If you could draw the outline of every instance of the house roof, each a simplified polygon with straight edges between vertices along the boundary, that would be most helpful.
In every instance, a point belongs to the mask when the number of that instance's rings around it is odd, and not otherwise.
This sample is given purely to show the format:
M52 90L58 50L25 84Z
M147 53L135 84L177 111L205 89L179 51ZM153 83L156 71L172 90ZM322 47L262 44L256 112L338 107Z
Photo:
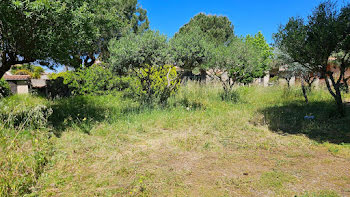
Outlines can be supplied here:
M42 79L31 79L31 81L32 87L37 88L41 88L46 86L46 80Z
M30 76L28 75L4 75L4 79L7 81L16 81L29 80L30 78Z

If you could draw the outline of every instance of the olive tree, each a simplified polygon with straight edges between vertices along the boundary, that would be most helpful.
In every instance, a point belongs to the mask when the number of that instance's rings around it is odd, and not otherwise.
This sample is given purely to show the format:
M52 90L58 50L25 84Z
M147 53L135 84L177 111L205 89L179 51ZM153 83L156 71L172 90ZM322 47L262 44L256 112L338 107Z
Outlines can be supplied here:
M246 43L240 39L235 38L230 44L216 47L214 52L212 53L212 57L210 63L210 76L218 80L222 83L223 88L226 95L229 95L233 88L235 84L240 83L247 84L252 82L256 76L254 75L259 69L259 63L261 60L257 50L251 45Z
M318 6L308 18L307 23L301 18L290 18L288 24L281 26L278 33L274 35L275 41L278 48L287 53L294 61L315 72L319 72L324 78L328 89L330 93L334 98L336 102L338 110L341 116L345 116L345 108L342 100L341 87L344 77L345 72L349 67L348 59L349 57L349 42L350 30L349 23L350 15L349 8L350 4L344 7L340 10L337 9L335 4L330 1L326 1ZM328 67L330 57L337 52L343 52L343 56L339 57L340 65L340 71L339 75Z
M301 63L293 61L293 59L287 54L277 49L275 52L275 57L273 62L273 66L278 68L282 68L283 69L279 70L278 76L283 78L287 81L288 89L290 86L290 80L294 77L299 77L301 82L301 86L304 98L305 98L306 103L308 103L308 97L306 93L311 92L313 83L317 78L317 73L313 72L309 67L301 64ZM305 84L306 82L307 86Z
M172 62L169 53L169 49L167 39L167 37L156 32L150 30L140 34L130 34L120 39L113 39L110 44L109 50L111 54L110 59L111 68L115 73L122 74L129 74L137 79L131 86L133 93L140 98L142 102L151 103L158 99L160 103L165 103L170 96L177 90L179 80L174 66L168 65L166 64Z
M177 66L183 69L187 72L191 72L196 68L205 69L207 63L208 63L212 49L211 43L207 41L201 30L197 27L192 29L192 30L184 33L178 34L170 40L170 53L173 59Z

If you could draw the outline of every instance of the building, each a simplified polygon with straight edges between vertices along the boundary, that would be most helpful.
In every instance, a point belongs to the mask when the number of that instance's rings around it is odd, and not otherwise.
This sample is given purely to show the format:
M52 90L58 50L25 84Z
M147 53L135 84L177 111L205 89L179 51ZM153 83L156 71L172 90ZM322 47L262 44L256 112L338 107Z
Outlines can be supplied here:
M31 75L13 75L9 72L4 75L4 79L9 83L11 90L12 94L27 94L32 90L36 90L41 93L43 94L47 94L47 85L48 75L46 74L42 75L40 79L31 79Z
M30 76L28 75L10 75L6 74L5 73L4 78L9 84L10 85L11 91L14 94L28 94L29 92L30 80Z

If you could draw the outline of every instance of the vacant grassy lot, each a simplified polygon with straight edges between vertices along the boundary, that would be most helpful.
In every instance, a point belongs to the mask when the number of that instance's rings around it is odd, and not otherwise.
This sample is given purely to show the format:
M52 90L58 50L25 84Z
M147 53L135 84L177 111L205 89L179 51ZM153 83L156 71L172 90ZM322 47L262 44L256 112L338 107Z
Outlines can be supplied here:
M295 196L350 196L350 116L342 119L337 118L332 98L322 90L315 90L310 96L310 104L305 104L300 90L294 89L288 91L279 87L262 88L258 87L241 87L236 92L238 96L235 102L221 101L219 88L209 85L200 87L194 83L180 89L180 93L169 101L169 106L149 108L117 95L101 96L87 96L53 101L48 104L53 110L49 128L30 129L18 136L8 134L15 131L9 129L1 131L2 147L13 151L0 154L2 165L7 164L12 161L13 165L1 168L0 182L3 193L21 194L28 193L41 196ZM20 191L14 188L10 191L4 183L12 183L10 177L25 177L20 174L30 171L16 171L20 158L11 161L8 157L17 155L14 150L23 155L38 154L46 159L40 163L36 163L29 158L22 164L34 162L33 169L39 169L34 177ZM14 139L22 141L15 148L3 145ZM305 115L314 115L316 120L304 120ZM52 133L49 140L41 133Z

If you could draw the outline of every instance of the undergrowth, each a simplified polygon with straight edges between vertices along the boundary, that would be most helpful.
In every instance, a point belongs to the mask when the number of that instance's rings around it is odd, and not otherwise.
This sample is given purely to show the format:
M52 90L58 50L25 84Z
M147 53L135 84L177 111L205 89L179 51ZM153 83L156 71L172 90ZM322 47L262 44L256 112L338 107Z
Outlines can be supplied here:
M113 190L108 194L133 195L153 195L159 188L151 182L160 179L171 185L169 189L180 188L180 194L188 194L181 177L166 173L162 176L142 171L135 175L133 160L141 162L153 153L147 151L160 136L166 136L161 143L171 151L180 150L176 153L162 152L158 154L169 154L175 156L184 153L193 154L194 158L205 153L223 156L217 162L223 162L232 155L225 155L227 150L239 150L246 154L252 154L248 151L257 150L271 154L290 143L303 144L310 143L327 151L333 156L349 158L350 152L350 132L349 117L343 118L336 117L335 104L326 90L313 90L309 95L309 104L305 104L300 88L286 89L282 87L235 87L233 96L223 99L221 86L214 84L189 83L180 88L177 94L170 97L167 106L146 106L123 96L122 92L99 96L77 96L49 101L41 97L17 95L0 100L0 148L0 196L20 196L25 194L44 195L56 194L49 189L53 185L61 189L72 180L79 181L72 177L69 170L71 165L76 170L81 170L79 176L94 176L89 166L99 161L103 161L102 157L113 157L112 151L118 150L123 151L121 155L136 154L133 158L127 157L126 162L108 161L112 163L103 169L95 166L96 170L104 170L106 185L117 177L120 185L130 182L129 186ZM297 176L286 173L282 168L277 171L271 169L250 180L256 190L269 190L282 195L291 194L287 184L298 184ZM81 195L73 192L85 188L87 192L102 187L93 180L91 184L87 183L86 188L79 183L66 191L68 195ZM232 180L231 184L238 184L244 195L249 195L244 179ZM325 192L317 190L310 193L303 193L302 196L313 196L319 194L327 194L336 196L336 192ZM124 166L123 171L108 171L112 166ZM140 152L135 151L140 144L144 150ZM314 119L305 119L305 116L314 116ZM291 136L286 142L284 136ZM69 154L79 154L78 158ZM216 184L229 184L225 181ZM161 162L161 166L169 165ZM349 99L349 94L343 96ZM292 156L297 153L287 153ZM306 136L299 140L299 136ZM98 195L107 193L94 193Z

